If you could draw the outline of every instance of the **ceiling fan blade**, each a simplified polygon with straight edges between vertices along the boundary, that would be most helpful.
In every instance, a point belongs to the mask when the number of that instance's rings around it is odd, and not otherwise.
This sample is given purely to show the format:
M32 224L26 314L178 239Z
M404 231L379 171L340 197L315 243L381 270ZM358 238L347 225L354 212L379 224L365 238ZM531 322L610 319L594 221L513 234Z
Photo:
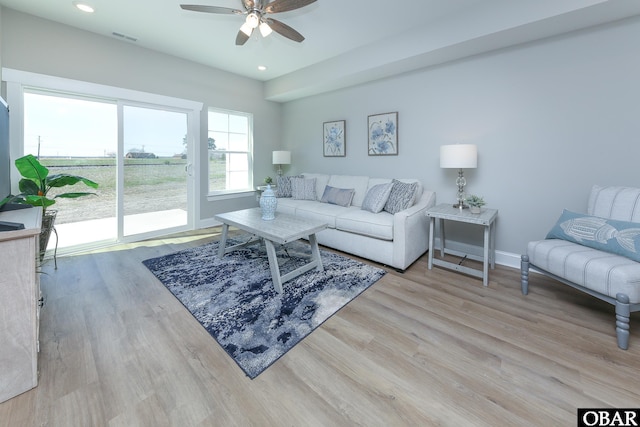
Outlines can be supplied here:
M242 46L243 45L248 41L250 37L241 30L240 30L237 35L235 44L238 46Z
M277 20L270 18L269 17L266 21L269 26L270 26L272 30L280 34L285 37L297 42L302 42L305 38L298 32L291 27Z
M249 10L255 7L256 7L255 2L254 0L242 0L244 6L246 10Z
M267 5L264 10L265 13L278 13L293 10L304 7L310 4L315 2L317 0L275 0Z
M197 5L181 4L180 7L184 10L209 13L226 14L239 14L241 15L246 13L240 10L222 7L201 5Z

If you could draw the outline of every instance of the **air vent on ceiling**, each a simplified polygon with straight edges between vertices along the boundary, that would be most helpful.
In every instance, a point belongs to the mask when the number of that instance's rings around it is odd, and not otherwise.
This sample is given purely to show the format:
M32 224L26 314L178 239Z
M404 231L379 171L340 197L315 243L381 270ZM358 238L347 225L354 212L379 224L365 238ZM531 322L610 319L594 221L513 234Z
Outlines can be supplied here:
M137 38L120 33L116 32L112 32L112 35L132 42L137 42Z

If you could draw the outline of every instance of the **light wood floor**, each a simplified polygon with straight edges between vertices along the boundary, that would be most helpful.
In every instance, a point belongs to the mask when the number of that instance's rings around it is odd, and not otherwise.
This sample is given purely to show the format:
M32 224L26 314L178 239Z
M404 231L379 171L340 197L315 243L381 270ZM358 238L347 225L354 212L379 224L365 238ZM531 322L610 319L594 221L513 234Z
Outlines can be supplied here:
M254 380L250 380L207 332L140 262L217 238L217 228L95 253L58 259L58 270L46 263L41 281L46 301L41 318L40 385L0 405L0 426L352 426L427 426L431 425L474 426L576 426L576 407L638 407L640 403L640 317L632 314L630 348L625 352L616 347L613 307L562 285L532 274L529 296L521 296L518 271L499 266L491 273L489 286L484 288L480 280L438 268L428 271L425 255L403 274L392 271L325 323Z

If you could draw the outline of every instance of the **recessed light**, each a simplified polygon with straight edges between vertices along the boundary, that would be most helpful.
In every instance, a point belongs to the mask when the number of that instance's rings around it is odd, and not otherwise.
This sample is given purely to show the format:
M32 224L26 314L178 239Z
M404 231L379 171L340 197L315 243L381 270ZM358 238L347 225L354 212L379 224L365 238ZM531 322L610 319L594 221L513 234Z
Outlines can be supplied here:
M92 13L96 10L93 7L86 3L85 3L77 1L73 2L73 4L76 8L84 12L88 13Z
M262 71L266 71L267 69L267 67L263 65L260 65L256 68L258 68L258 70Z

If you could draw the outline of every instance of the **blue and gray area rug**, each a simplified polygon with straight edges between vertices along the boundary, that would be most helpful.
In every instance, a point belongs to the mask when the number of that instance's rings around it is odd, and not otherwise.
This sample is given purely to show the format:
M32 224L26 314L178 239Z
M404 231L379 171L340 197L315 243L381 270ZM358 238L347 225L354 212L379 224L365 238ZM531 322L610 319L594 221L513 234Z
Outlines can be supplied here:
M264 244L255 244L227 254L221 259L217 256L218 241L206 245L143 261L145 266L173 293L246 373L252 380L321 324L384 275L384 270L321 249L324 272L310 271L283 284L283 295L274 291ZM310 250L308 243L297 241L276 250L282 275L309 262ZM229 239L227 245L240 242Z

